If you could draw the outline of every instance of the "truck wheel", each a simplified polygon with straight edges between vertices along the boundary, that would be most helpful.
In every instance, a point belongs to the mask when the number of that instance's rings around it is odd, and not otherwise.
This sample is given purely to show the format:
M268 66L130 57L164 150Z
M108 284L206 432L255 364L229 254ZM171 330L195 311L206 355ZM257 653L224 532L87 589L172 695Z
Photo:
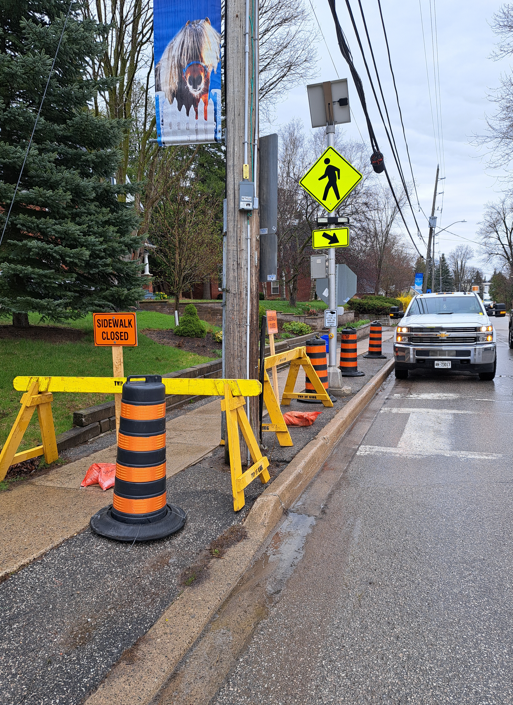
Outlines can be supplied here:
M480 380L485 381L492 381L494 378L496 374L496 368L497 364L495 359L494 366L492 372L483 373L479 373L479 376Z
M513 349L513 332L511 328L509 330L508 340L509 348L512 349Z
M398 379L407 379L408 377L408 370L400 369L395 369L395 378Z

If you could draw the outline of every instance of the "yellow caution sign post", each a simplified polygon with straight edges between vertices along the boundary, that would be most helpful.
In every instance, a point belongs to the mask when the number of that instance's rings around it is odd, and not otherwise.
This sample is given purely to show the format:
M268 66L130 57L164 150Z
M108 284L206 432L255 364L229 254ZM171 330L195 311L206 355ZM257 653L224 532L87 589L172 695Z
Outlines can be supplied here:
M342 228L323 230L312 230L312 249L320 249L335 248L348 247L350 243L349 227Z
M21 399L22 408L0 454L0 481L4 478L11 464L44 455L46 462L51 463L59 458L51 408L52 394L58 392L109 393L119 394L127 378L83 377L20 377L13 379L14 390L26 392ZM232 485L235 512L245 505L244 489L253 479L260 477L262 483L268 482L270 478L267 468L269 464L268 458L262 455L244 410L245 397L259 396L262 390L259 380L215 379L163 379L166 395L223 396L222 410L226 411ZM16 453L32 415L37 406L43 445L20 453ZM239 426L254 463L250 468L243 473L240 454L239 435ZM284 427L283 417L278 404L278 411ZM268 386L274 396L270 383L267 377ZM277 418L273 410L272 420Z
M328 147L302 178L299 182L303 189L330 213L335 210L363 178L361 173L357 170L336 150L332 147Z

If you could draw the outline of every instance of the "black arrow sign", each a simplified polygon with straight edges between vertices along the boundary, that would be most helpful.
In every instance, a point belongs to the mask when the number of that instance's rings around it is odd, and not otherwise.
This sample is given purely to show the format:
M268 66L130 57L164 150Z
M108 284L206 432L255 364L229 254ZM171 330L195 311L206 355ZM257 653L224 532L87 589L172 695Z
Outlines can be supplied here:
M322 236L323 237L328 239L329 243L329 245L334 245L339 243L339 240L336 234L331 234L327 232L324 232Z

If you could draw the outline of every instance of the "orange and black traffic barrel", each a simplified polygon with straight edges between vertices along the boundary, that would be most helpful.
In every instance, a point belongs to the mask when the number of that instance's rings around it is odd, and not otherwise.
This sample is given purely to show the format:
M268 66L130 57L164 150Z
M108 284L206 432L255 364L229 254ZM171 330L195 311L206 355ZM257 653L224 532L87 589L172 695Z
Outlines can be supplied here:
M326 347L326 343L324 339L320 338L313 338L305 342L306 349L306 353L324 388L328 391L328 371ZM310 393L315 394L316 390L307 376L306 376L304 393ZM306 403L322 403L322 401L314 398L308 399L299 398L297 402Z
M123 386L113 503L93 516L90 523L92 529L100 535L122 541L147 541L165 537L183 528L187 514L181 509L167 503L166 486L166 422L165 387L159 375L129 377Z
M358 371L357 364L357 336L356 329L350 328L342 329L341 338L340 363L341 372L343 377L351 377L364 376L364 372Z
M379 321L374 321L370 324L369 345L368 352L363 357L367 358L382 359L386 359L386 356L382 354L382 327Z

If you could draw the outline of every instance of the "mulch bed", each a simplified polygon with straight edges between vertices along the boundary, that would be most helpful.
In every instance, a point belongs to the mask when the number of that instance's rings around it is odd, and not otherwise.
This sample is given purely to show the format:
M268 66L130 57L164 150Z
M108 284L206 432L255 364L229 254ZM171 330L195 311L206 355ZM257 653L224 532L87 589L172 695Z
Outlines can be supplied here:
M41 341L54 343L78 342L85 336L85 331L74 329L55 326L30 326L27 328L16 328L11 325L0 325L0 339L18 340L23 339L39 342Z
M205 338L190 338L175 335L174 330L144 330L142 332L157 343L174 347L203 356L212 357L216 357L222 349L222 344L215 341L213 337L212 333L207 333Z

